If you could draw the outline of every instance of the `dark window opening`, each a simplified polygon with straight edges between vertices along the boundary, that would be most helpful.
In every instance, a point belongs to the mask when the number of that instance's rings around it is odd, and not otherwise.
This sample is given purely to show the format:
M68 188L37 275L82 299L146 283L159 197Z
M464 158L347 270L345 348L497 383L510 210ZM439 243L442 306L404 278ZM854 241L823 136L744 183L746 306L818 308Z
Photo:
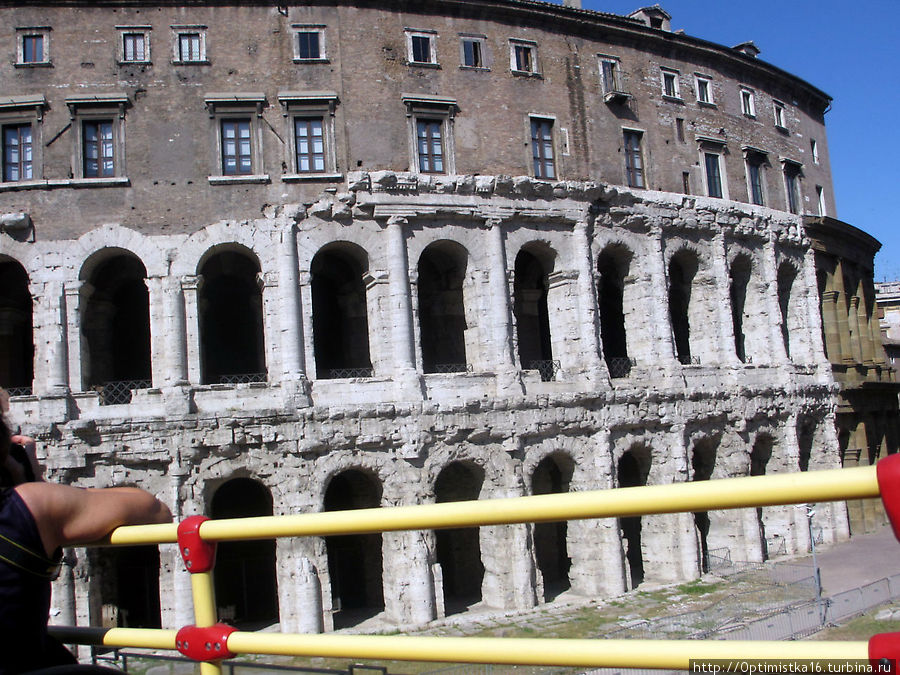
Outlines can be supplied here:
M797 215L800 211L800 198L799 191L800 173L799 168L793 165L786 165L784 171L785 186L787 198L787 204L789 212Z
M704 154L707 180L707 192L709 197L722 198L723 194L720 169L720 156L715 153L707 153Z
M17 262L5 261L0 263L0 383L13 395L31 394L34 373L33 305L29 287L29 280L25 269Z
M772 438L766 435L761 435L757 437L750 454L750 476L761 476L766 474L766 468L772 454L774 444ZM766 517L763 508L759 507L756 510L760 544L762 557L765 562L769 557L768 546L766 534Z
M571 558L568 552L567 541L567 521L536 523L534 527L534 543L537 565L543 579L544 601L549 602L570 588L569 572L571 565ZM532 476L532 491L533 495L548 494L556 494L569 492L575 463L567 456L557 452L540 461Z
M298 58L306 60L317 59L321 58L320 43L320 35L318 31L300 31L297 33L298 43Z
M151 387L151 373L149 295L145 280L146 270L138 259L130 255L117 255L99 264L89 278L93 290L84 309L82 331L87 341L88 352L86 384L101 392L101 403L112 404L130 402L131 390Z
M798 426L797 436L798 440L799 455L798 464L800 471L808 471L814 441L815 429L815 423L811 420L802 421Z
M601 338L603 353L611 377L624 377L630 372L630 362L627 345L627 333L624 310L624 301L625 279L629 270L631 258L631 252L620 246L611 246L603 250L598 259L598 298Z
M792 308L790 303L793 284L797 274L795 269L790 265L785 263L780 266L777 275L777 289L778 299L781 317L781 332L784 346L787 357L791 359L791 345L790 334L793 327L790 322Z
M514 309L516 324L519 360L522 370L539 370L542 374L542 379L551 379L543 376L553 374L551 337L547 297L548 293L548 275L540 259L528 251L523 250L516 256L514 287Z
M529 73L536 72L534 60L534 48L526 45L514 45L514 50L515 70L521 72L527 72Z
M204 263L200 271L204 281L199 297L201 360L202 382L206 384L222 383L236 376L251 376L256 381L264 381L266 372L263 333L262 296L257 277L260 271L258 263L246 255L233 251L225 251L213 255Z
M90 549L88 553L92 571L92 591L98 595L102 609L104 627L161 629L159 574L160 561L158 546L128 546Z
M463 65L468 67L479 68L484 66L482 54L482 45L480 40L465 39L462 41L463 55Z
M758 205L765 205L763 186L763 167L764 159L758 155L754 155L747 158L747 165L748 179L750 190L750 198L752 203Z
M685 143L685 137L684 118L676 118L676 134L677 140L681 143Z
M474 528L435 530L437 561L442 571L445 612L448 615L461 612L482 600L482 584L484 568L481 558L479 528ZM484 478L483 468L471 463L453 462L441 471L435 483L435 499L437 503L472 500L479 498Z
M682 172L682 183L683 193L687 195L691 195L690 178L690 172Z
M214 581L219 617L241 630L256 630L278 623L279 617L276 566L276 549L274 540L220 542L217 546ZM260 483L250 478L234 478L220 486L213 495L210 510L213 519L238 518L273 515L272 497L268 489Z
M431 46L431 38L426 36L411 36L412 56L413 63L432 63Z
M684 250L673 256L669 264L668 308L677 359L683 364L690 364L692 360L690 335L692 328L690 324L689 313L693 280L697 270L697 258Z
M642 518L637 516L619 518L619 524L625 545L625 557L627 565L631 590L643 582L645 577L644 560L642 548ZM618 462L617 469L618 486L622 488L642 486L646 485L650 469L651 457L649 448L642 446L636 446L623 453Z
M325 537L333 607L335 629L353 626L384 611L382 541L382 533ZM382 489L379 482L367 473L357 470L347 470L333 477L330 481L324 497L324 511L334 511L365 508L378 508L381 504Z
M346 377L348 371L358 371L360 376L371 376L372 367L370 357L366 289L363 276L367 268L366 262L360 263L357 258L340 249L330 248L316 254L311 264L314 345L317 377L323 379Z
M705 439L695 444L692 456L692 481L702 481L711 479L715 467L716 455L716 443L710 439ZM694 512L694 521L698 535L701 570L703 574L710 572L710 564L709 545L708 541L711 523L709 512Z
M732 322L734 335L735 353L741 362L747 362L744 327L745 307L751 269L749 260L742 255L735 258L730 268L730 295Z
M25 35L22 37L23 63L41 63L45 61L44 54L44 35Z
M466 274L467 252L460 246L451 242L438 242L426 248L418 262L418 305L423 369L426 374L449 370L466 370L466 356L465 333L467 327L465 314L463 286Z

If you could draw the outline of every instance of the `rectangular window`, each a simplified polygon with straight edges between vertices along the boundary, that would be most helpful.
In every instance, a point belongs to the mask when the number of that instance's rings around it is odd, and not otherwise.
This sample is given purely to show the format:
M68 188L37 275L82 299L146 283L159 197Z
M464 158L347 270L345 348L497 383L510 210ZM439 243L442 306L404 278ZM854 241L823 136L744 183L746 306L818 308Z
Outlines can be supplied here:
M676 134L677 140L681 143L685 143L684 118L676 118Z
M664 96L671 98L676 98L681 99L680 94L678 76L678 71L662 70L662 91Z
M23 54L22 63L40 63L44 62L44 35L22 35L22 52Z
M85 120L82 124L83 176L87 178L110 177L115 176L115 150L113 138L113 120Z
M411 61L415 63L432 63L431 42L431 36L413 35L411 38Z
M683 193L687 195L691 194L690 181L690 172L682 172Z
M483 40L475 38L463 38L461 42L462 56L462 65L471 68L485 68L483 54Z
M747 172L749 192L750 199L753 204L760 205L765 205L763 189L763 179L762 158L758 155L752 155L747 157Z
M178 35L178 60L182 62L200 62L204 60L202 49L201 33L182 33Z
M320 45L320 35L318 31L297 31L298 49L298 59L303 60L317 59L321 58Z
M781 129L786 129L785 114L785 109L784 104L778 101L773 101L773 106L775 126Z
M810 146L812 159L814 164L819 164L819 155L818 150L817 143L815 139L810 139Z
M122 37L123 43L123 62L143 62L147 61L146 36L144 33L123 33Z
M31 123L3 126L2 150L3 166L3 181L10 182L29 180L33 178L33 140Z
M619 59L614 57L600 57L600 71L601 87L605 102L621 102L629 98L624 86Z
M798 214L800 210L799 179L800 169L798 165L790 162L785 162L784 167L784 175L786 195L786 202L789 213Z
M645 187L641 148L641 133L636 131L624 130L624 145L626 176L626 181L628 186L638 188L643 188Z
M221 124L222 170L223 175L249 175L253 173L252 164L251 119L223 119Z
M712 82L709 78L697 75L696 78L696 88L697 102L703 104L710 105L714 105L712 89Z
M741 101L742 113L746 116L751 117L755 117L755 110L754 91L746 89L741 89L740 93L741 95Z
M535 72L534 65L533 48L527 45L518 45L514 45L514 70L521 72L526 72L530 73Z
M533 161L533 170L535 178L556 179L552 132L554 120L531 118L531 138Z
M326 167L325 160L324 126L322 117L297 117L294 122L295 129L296 159L297 173L323 173Z
M818 185L815 186L817 201L818 216L826 216L827 214L824 195L824 190L822 186Z
M707 184L707 194L709 197L722 198L723 194L720 167L720 157L717 153L705 152L704 156Z
M418 170L423 173L444 173L443 124L441 120L433 119L417 119L417 144Z

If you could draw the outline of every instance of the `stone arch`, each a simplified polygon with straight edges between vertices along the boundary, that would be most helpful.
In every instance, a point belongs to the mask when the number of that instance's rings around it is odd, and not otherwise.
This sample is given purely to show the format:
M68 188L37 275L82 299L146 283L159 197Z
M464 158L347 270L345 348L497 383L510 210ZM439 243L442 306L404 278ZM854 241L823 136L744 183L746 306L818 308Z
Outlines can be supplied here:
M436 561L441 571L444 608L447 615L460 612L482 600L482 586L485 570L481 555L479 528L456 528L435 531ZM470 500L478 499L482 491L485 477L484 468L474 461L457 459L444 466L435 480L434 491L436 503Z
M797 292L794 287L798 272L797 268L790 262L785 261L779 265L777 273L777 294L780 312L782 338L786 355L789 359L793 360L795 356L792 352L799 341L796 337L792 339L792 332L802 329L798 319L798 303L796 298Z
M641 584L645 577L645 566L644 543L641 536L642 516L619 517L620 530L625 547L625 557L629 582L629 588L633 589ZM647 485L651 467L652 456L649 446L641 443L634 443L619 456L616 466L616 485L620 488L634 487Z
M29 277L23 265L15 259L0 255L0 382L12 396L32 394L34 375L34 362L33 301L29 286Z
M766 474L768 464L772 457L775 443L774 439L768 432L759 432L755 439L750 454L749 476L761 476ZM763 560L767 560L769 556L769 548L767 538L767 525L769 521L770 511L759 506L756 510L759 535L759 544Z
M544 602L548 602L571 587L569 575L572 559L568 549L568 522L564 521L541 523L535 523L533 536L535 559L543 581ZM546 455L536 466L531 475L531 491L533 495L566 493L570 490L575 464L570 454L558 451Z
M327 379L347 377L372 376L372 365L370 356L366 285L364 277L370 267L366 250L348 242L333 242L322 247L310 261L314 347L317 379Z
M699 269L699 256L692 248L684 247L675 252L669 260L667 269L668 287L668 310L676 357L682 364L690 364L698 355L693 353L694 333L700 331L701 322L697 312L698 300L694 297L694 281Z
M428 373L464 371L467 366L466 332L467 328L464 286L466 281L469 253L463 246L450 240L439 240L428 245L423 251L418 262L418 311L423 372Z
M385 607L383 587L383 546L381 533L325 537L332 601L334 629L355 625L383 611ZM382 484L372 472L356 468L350 468L333 475L328 482L323 499L323 511L332 511L380 507L382 499Z
M230 244L212 248L200 260L199 272L203 279L198 300L201 358L201 381L206 384L226 383L245 380L264 381L266 377L266 364L263 319L262 293L258 281L260 270L259 260L251 251L240 245Z
M741 253L734 257L729 268L729 289L735 353L739 361L747 363L748 359L745 330L747 326L747 312L748 288L750 283L752 268L752 263L749 255Z
M516 325L517 348L520 365L523 370L538 370L545 381L553 379L555 370L552 365L553 351L549 309L548 305L549 277L555 266L556 253L545 244L530 242L519 249L515 259L514 290L514 314Z
M694 441L691 453L691 481L703 481L712 479L716 466L717 452L720 440L718 437L704 436ZM700 566L702 574L710 571L710 549L716 547L709 542L718 540L718 532L713 532L713 523L721 525L715 514L711 515L709 511L693 512L694 520L698 541Z
M629 332L626 320L626 278L629 276L633 253L627 246L619 243L611 243L602 250L597 259L597 289L602 350L611 378L627 376L631 368L628 348Z
M165 277L169 270L169 257L167 251L162 248L156 237L149 237L130 229L114 224L107 224L86 233L77 239L72 246L66 248L64 255L64 265L74 277L83 280L89 279L94 266L102 262L107 254L106 249L133 256L138 259L145 268L147 277Z
M276 565L275 540L220 542L217 546L215 589L220 618L244 630L255 630L279 622L279 615ZM209 510L210 516L215 519L248 517L273 515L273 502L270 490L259 481L246 477L233 477L219 485L211 495Z
M86 259L78 277L86 284L82 287L81 328L85 341L83 348L82 373L84 385L99 391L101 404L118 404L131 402L132 390L151 387L151 339L149 293L146 283L147 271L142 261L132 252L116 248L105 248Z

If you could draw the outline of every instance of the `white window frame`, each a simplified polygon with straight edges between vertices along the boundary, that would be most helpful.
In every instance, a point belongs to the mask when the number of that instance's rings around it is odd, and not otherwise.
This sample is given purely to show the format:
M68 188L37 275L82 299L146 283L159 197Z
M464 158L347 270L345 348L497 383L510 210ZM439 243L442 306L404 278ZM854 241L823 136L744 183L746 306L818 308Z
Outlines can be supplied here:
M172 25L171 28L173 32L173 58L172 63L176 65L208 65L210 62L208 57L207 44L207 31L208 27L205 25L196 24L192 25ZM186 60L182 59L180 46L182 36L197 34L199 37L199 59L192 59Z
M526 137L528 140L527 146L529 175L544 181L558 181L563 180L561 177L561 163L560 158L562 154L559 147L559 140L558 136L561 128L555 115L540 113L529 113L526 117ZM554 177L539 177L535 175L534 166L534 154L533 138L531 128L533 121L551 122L551 147L553 154L552 160L553 164Z
M740 89L740 101L741 111L743 115L750 118L756 118L755 96L755 92L752 88L742 86Z
M730 199L728 186L727 173L724 158L727 152L727 145L724 139L702 136L697 136L699 156L699 161L702 177L704 195L711 198ZM709 185L709 178L707 170L706 157L707 154L712 154L717 156L718 172L721 191L721 197L715 197L710 195Z
M817 184L815 187L817 202L817 208L819 216L824 217L828 215L823 186Z
M266 103L265 94L252 92L242 93L207 93L204 99L210 118L210 144L211 150L210 165L211 169L208 180L211 185L250 183L269 183L269 176L263 172L264 166L262 111ZM250 119L251 157L251 174L225 174L223 168L222 122L235 119Z
M537 42L530 40L515 38L509 38L510 70L512 74L523 76L540 76L541 71L538 56L538 47ZM530 66L528 70L518 68L517 48L527 50L529 54Z
M490 67L487 60L487 43L485 35L477 34L470 34L460 33L460 68L470 70L480 70L489 71ZM481 65L469 65L465 63L465 42L471 42L479 45L479 49L481 60Z
M697 103L702 106L715 107L716 105L713 90L713 81L711 77L699 73L695 73L695 90ZM700 95L701 89L701 82L706 84L707 100L703 100Z
M50 35L52 28L49 26L21 26L16 28L17 57L15 66L27 68L34 67L47 67L52 66L50 44ZM29 37L42 37L42 59L38 61L25 61L25 51L24 47L25 39Z
M802 163L796 161L782 156L779 160L782 165L782 181L784 189L785 203L785 210L799 216L803 214L803 194L802 189L803 167ZM790 190L788 178L792 172L795 188L794 196L796 200L796 210L791 212L790 203Z
M0 129L9 126L31 124L32 141L31 178L5 182L3 180L3 172L0 170L0 185L13 188L34 182L40 182L43 175L43 154L42 129L43 113L47 105L43 95L6 97L0 98ZM0 138L0 166L4 160L2 144L2 138Z
M292 34L293 63L325 63L329 62L326 44L326 26L323 24L292 24L291 28ZM308 58L300 56L299 35L302 33L318 33L319 56Z
M787 130L786 121L786 108L785 104L778 100L773 99L773 112L775 127L781 130Z
M148 25L140 25L136 26L124 25L117 25L116 28L119 31L117 53L117 63L120 65L146 65L151 63L150 40L150 32L152 27ZM139 35L143 36L144 48L144 59L126 59L125 37L129 35Z
M325 91L284 91L278 93L278 99L282 106L285 123L285 138L290 138L290 143L285 144L286 154L284 160L285 166L289 167L289 173L282 174L282 181L287 182L336 180L342 179L342 174L338 172L336 157L335 131L336 127L335 120L336 108L339 101L336 93ZM295 124L296 118L317 118L322 117L325 168L322 172L300 172L297 162Z
M96 94L67 97L66 102L70 112L72 139L72 173L74 180L86 183L127 183L125 140L125 110L129 103L127 95L111 94ZM84 123L108 120L112 121L114 176L85 177L84 172L84 145L83 141Z
M811 138L810 141L810 147L812 159L813 163L817 165L820 163L819 156L818 145L816 140Z
M407 65L423 67L439 67L437 52L437 39L438 35L437 31L431 30L406 28L405 31L407 50ZM429 40L429 61L414 61L413 38L425 38Z
M621 66L621 61L618 57L602 54L598 54L598 65L601 91L604 97L604 102L630 98L630 96L625 90L623 74ZM613 84L609 87L604 72L604 64L611 64Z
M681 94L680 83L680 72L676 69L665 67L660 67L660 75L661 91L664 99L670 100L683 101ZM666 82L669 76L673 83L673 94L667 93Z
M458 110L458 105L455 98L403 93L401 99L406 108L408 134L409 162L410 171L417 174L422 173L419 169L418 136L417 129L419 120L439 120L442 125L442 147L444 168L443 172L428 172L423 175L456 175L455 154L455 116Z

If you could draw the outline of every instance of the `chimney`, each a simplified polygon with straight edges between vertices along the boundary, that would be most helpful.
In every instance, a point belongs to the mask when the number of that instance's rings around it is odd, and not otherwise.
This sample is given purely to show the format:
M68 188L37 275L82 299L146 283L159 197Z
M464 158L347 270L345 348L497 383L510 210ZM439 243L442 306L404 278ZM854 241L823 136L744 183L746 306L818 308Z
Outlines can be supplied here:
M760 54L761 50L757 47L753 41L747 41L736 45L732 49L754 58Z
M628 18L634 18L655 29L671 32L671 16L656 3L655 5L641 8L628 15Z
M567 7L578 9L582 9L582 4L581 0L563 0L563 5Z

